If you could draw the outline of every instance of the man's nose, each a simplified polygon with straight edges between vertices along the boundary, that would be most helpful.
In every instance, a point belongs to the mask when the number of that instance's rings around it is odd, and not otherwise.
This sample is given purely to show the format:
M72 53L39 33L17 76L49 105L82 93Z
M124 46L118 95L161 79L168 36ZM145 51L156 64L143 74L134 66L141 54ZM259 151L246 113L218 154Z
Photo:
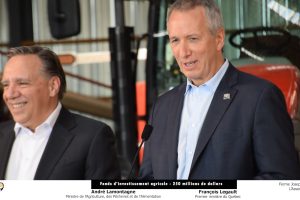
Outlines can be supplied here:
M190 56L191 55L191 51L187 43L185 42L183 42L180 44L179 53L180 58L186 58Z

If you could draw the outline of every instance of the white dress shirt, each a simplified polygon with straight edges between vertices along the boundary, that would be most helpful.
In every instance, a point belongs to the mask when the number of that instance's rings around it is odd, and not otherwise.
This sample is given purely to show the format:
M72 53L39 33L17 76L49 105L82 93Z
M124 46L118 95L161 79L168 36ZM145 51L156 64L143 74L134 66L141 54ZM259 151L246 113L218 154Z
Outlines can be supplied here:
M216 74L208 81L200 86L196 86L191 83L191 81L187 80L187 85L185 94L179 134L178 151L178 158L177 179L188 179L192 162L200 132L205 118L215 92L229 65L228 59L226 60Z
M16 123L14 129L16 136L12 149L9 160L6 172L5 179L10 180L33 180L39 163L53 128L62 107L61 103L58 103L56 108L49 116L45 121L36 128L34 132L18 123Z

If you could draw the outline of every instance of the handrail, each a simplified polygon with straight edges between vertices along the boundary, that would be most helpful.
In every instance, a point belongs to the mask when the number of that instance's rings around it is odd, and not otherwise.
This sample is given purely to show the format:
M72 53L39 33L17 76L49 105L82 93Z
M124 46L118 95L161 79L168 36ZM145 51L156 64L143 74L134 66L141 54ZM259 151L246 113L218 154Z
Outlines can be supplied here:
M109 85L105 84L98 81L93 80L79 75L71 73L72 72L66 72L65 70L65 74L68 76L79 79L80 80L88 82L98 86L110 89L113 88ZM8 53L0 50L0 54L6 56L7 54ZM59 55L60 61L61 59ZM64 57L64 55L61 56Z
M21 46L42 45L47 45L66 44L73 44L92 43L96 43L109 42L109 38L88 38L86 39L68 39L54 40L50 40L32 41L21 41ZM9 43L0 43L0 47L9 47ZM137 40L139 40L142 36L135 35L137 36L133 36L132 39ZM142 38L143 39L147 39L146 38Z
M67 75L78 79L84 81L94 84L98 86L107 88L111 89L112 88L111 86L97 81L90 79L87 78L82 76L78 75L68 72L65 71L66 76Z

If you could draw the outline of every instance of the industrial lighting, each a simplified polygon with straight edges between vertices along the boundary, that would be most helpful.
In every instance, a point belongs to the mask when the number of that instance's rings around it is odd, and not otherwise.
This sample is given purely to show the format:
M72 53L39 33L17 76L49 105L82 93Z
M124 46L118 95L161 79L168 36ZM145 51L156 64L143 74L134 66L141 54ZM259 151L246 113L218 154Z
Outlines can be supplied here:
M272 2L271 0L268 4L269 9L273 10L275 12L280 16L286 20L291 22L292 23L297 25L300 26L300 13L290 9L286 7L285 6L280 4L274 0Z
M61 60L62 64L71 65L85 64L100 63L107 63L111 61L110 55L110 51L99 51L95 52L88 52L82 53L68 52L64 52L59 54L60 62ZM145 61L147 57L147 49L145 48L140 48L138 51L138 60Z
M159 38L160 37L164 37L168 35L168 32L166 31L160 31L162 32L155 33L154 32L153 37Z
M261 62L264 61L264 58L257 55L248 50L243 47L241 49L242 53L243 52L250 57L251 57L256 60L261 61Z

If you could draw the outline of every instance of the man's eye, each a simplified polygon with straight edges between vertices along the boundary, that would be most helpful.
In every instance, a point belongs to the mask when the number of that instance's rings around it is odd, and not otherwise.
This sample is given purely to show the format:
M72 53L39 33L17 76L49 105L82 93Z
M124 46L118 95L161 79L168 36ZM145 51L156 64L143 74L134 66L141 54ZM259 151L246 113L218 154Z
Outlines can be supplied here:
M26 82L20 81L22 82L19 82L20 87L21 86L25 86L29 84L30 83Z
M170 41L173 45L173 43L177 43L178 41L178 39L173 39Z
M8 84L4 83L1 84L3 88L7 88L8 86Z
M198 39L194 37L189 39L191 41L196 41Z

